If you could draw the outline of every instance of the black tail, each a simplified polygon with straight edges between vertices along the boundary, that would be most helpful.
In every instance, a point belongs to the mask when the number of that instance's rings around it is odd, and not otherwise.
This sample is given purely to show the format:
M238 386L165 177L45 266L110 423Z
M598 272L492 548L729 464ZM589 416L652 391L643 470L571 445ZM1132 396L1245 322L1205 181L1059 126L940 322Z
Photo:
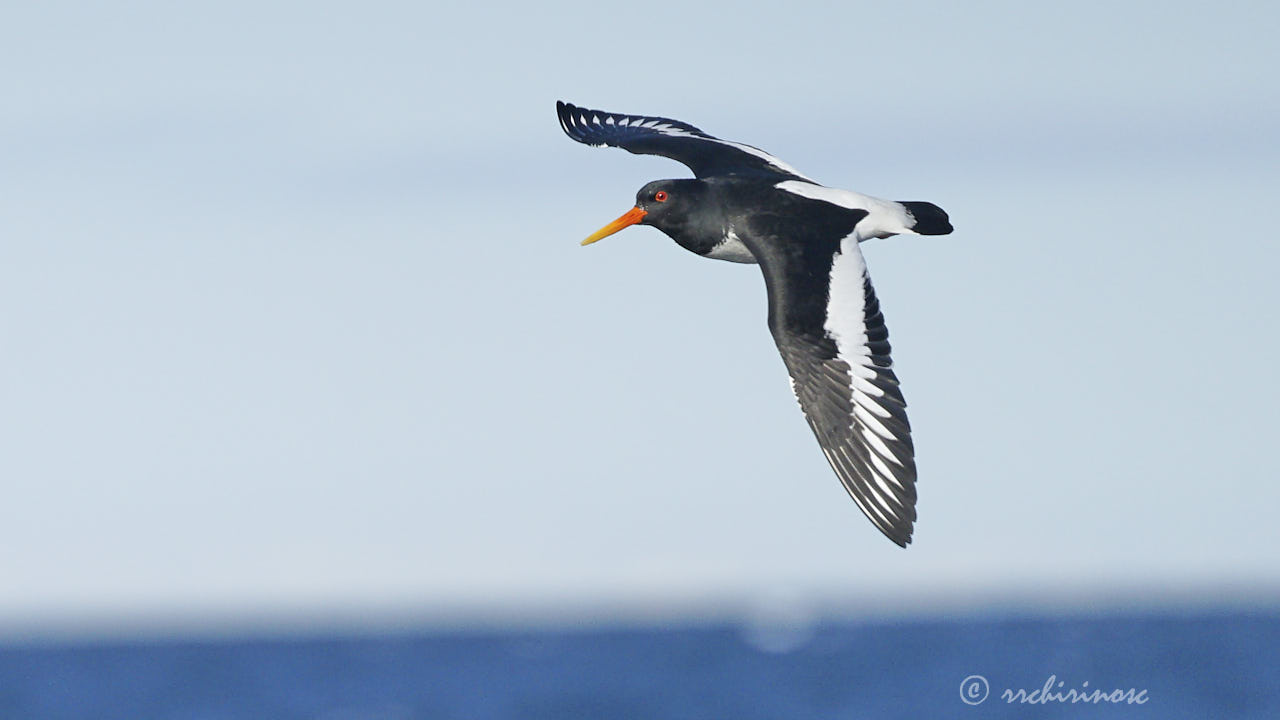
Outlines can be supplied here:
M911 228L915 233L923 235L943 235L951 233L953 229L946 212L939 207L929 202L913 201L903 201L902 204L915 220L915 224Z

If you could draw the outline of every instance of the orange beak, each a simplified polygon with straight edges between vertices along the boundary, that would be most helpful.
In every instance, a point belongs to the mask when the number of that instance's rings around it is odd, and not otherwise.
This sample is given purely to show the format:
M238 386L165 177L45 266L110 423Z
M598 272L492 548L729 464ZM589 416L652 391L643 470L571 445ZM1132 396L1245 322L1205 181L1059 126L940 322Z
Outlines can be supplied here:
M584 246L588 245L615 233L627 227L641 222L646 215L646 211L639 207L635 207L620 217L589 236L580 243Z

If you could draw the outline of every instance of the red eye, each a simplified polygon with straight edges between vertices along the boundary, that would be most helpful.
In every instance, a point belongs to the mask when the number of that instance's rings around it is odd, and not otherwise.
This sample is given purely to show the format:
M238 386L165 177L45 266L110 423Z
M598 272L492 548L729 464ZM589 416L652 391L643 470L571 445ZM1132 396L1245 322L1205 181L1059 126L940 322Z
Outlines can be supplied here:
M668 194L664 191L658 191L654 196L654 200L658 202L664 202L668 199Z

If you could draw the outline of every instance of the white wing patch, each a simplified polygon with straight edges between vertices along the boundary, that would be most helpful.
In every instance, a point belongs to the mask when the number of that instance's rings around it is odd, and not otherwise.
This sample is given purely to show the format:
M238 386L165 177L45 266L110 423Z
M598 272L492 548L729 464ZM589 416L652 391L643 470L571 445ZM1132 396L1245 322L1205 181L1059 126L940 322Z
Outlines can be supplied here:
M824 329L836 344L839 359L844 361L850 368L854 398L861 407L879 417L890 417L890 413L872 398L884 397L883 391L866 381L875 377L875 366L870 362L865 322L865 291L866 265L860 250L857 237L852 235L842 240L840 253L833 260L829 281L829 299Z
M891 499L895 497L893 486L902 487L886 463L903 467L904 463L888 447L884 440L900 440L878 418L889 418L892 414L877 400L884 397L884 392L868 381L876 376L876 370L890 367L873 364L868 346L865 310L866 300L866 264L859 247L859 232L842 239L840 252L833 259L829 280L829 298L824 329L836 345L838 358L850 367L850 381L853 406L850 429L868 451L871 475L881 490Z
M863 210L868 213L867 217L860 221L855 228L859 240L884 237L896 234L917 234L909 228L916 222L901 203L881 199L846 190L831 188L805 182L788 180L775 184L776 188L802 197L825 202L845 208Z
M865 296L864 287L866 266L855 236L851 235L842 240L840 251L833 259L829 280L829 298L824 329L836 344L840 359L845 360L854 370L864 367L867 351L865 344L867 340L864 314Z

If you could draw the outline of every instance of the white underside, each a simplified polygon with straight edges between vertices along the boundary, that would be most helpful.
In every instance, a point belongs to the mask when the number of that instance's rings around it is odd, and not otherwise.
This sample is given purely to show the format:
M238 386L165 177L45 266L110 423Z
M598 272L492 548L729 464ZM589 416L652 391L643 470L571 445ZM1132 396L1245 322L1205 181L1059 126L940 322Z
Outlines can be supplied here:
M754 256L731 229L726 232L724 239L705 255L709 258L739 263L748 263L753 264L757 262Z

